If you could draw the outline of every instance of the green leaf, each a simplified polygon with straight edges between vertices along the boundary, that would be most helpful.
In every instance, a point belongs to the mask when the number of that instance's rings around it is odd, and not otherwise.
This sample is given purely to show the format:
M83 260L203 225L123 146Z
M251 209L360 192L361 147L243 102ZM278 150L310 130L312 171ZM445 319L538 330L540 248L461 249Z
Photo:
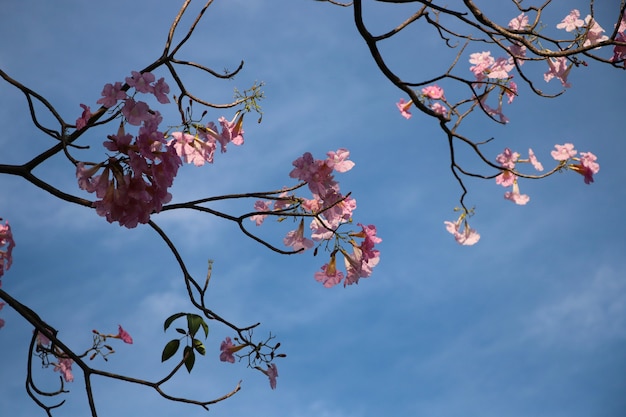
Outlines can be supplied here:
M193 347L199 354L204 355L205 355L206 351L206 349L202 342L200 340L194 339L193 340Z
M201 316L194 314L187 314L187 317L189 332L192 337L196 337L195 336L201 325L206 326L206 324ZM207 327L207 332L208 330L208 325Z
M203 328L203 330L205 334L205 340L208 336L209 328L207 323L203 320L202 320L201 324Z
M180 312L182 313L177 313L167 318L164 323L164 331L166 331L173 321L185 315L185 313L184 313Z
M180 340L176 339L172 340L166 344L162 353L162 363L170 358L176 353L178 349L180 344Z
M184 329L180 328L176 328L175 330L179 333L183 335L186 335L187 333Z
M188 356L185 360L185 366L189 373L190 373L194 365L195 361L195 354L193 350L190 346L186 346L184 350L184 354Z

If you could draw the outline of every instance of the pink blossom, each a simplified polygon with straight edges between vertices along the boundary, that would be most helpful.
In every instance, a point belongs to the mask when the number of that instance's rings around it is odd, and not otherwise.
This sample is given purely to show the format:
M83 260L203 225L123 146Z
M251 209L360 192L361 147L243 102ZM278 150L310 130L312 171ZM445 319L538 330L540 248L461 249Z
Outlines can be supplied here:
M486 52L474 53L470 55L469 62L474 65L470 67L470 71L474 74L477 80L480 81L486 78L484 74L488 69L495 61L493 57L491 57L491 53L488 51Z
M533 151L530 147L528 152L529 156L529 160L530 162L537 171L543 171L543 169L544 169L542 165L538 160Z
M294 251L299 251L309 249L314 246L314 242L304 237L304 223L302 219L297 230L289 231L284 240L284 245L292 247Z
M192 163L196 166L202 166L206 162L213 163L214 153L216 149L215 142L207 140L201 140L199 136L195 136L184 132L173 132L171 135L173 139L168 142L168 146L173 146L176 152L185 163Z
M480 240L480 235L473 229L471 229L465 217L466 215L463 213L456 222L445 221L444 223L446 226L446 230L454 236L457 243L468 246L476 244ZM463 228L460 227L463 223Z
M513 169L519 158L520 154L516 152L511 151L509 148L505 148L503 152L496 157L496 161L502 166L506 168Z
M91 118L92 114L89 106L87 106L84 104L80 104L80 107L84 109L83 110L81 117L77 119L75 123L76 125L76 129L79 130L85 127L90 118Z
M626 69L626 46L615 45L613 52L613 56L610 59L611 62L623 62ZM626 34L622 32L617 34L615 40L619 42L626 43Z
M508 50L514 58L515 62L519 65L523 65L525 61L522 58L526 57L526 53L527 49L526 46L519 44L514 44L510 46L509 46Z
M337 270L336 265L335 252L333 252L330 259L329 263L322 266L320 271L316 272L314 275L315 280L323 284L325 288L329 288L338 284L343 280L344 276L342 272Z
M124 343L131 344L133 344L133 340L132 338L127 331L123 329L121 325L118 325L118 333L117 337L121 339Z
M272 363L268 364L267 369L267 370L263 372L268 376L271 389L275 389L276 387L276 382L277 384L276 378L278 377L278 373L276 365Z
M69 358L58 358L58 362L55 364L54 371L59 371L62 375L66 382L72 382L74 379L72 372L72 368L73 360Z
M520 194L519 189L519 187L517 181L513 182L513 187L512 191L506 192L505 191L504 198L514 202L514 203L519 205L523 205L527 204L530 199L528 195L522 194Z
M496 183L504 187L508 187L513 185L517 177L516 175L509 171L502 171L500 174L495 177Z
M121 90L122 86L121 82L117 82L113 85L109 83L105 84L101 94L103 97L96 101L97 104L100 104L107 108L115 106L118 100L122 100L127 97L126 92Z
M135 71L131 71L132 77L126 77L125 80L130 87L134 87L136 91L143 93L153 93L154 88L151 84L155 79L154 75L149 72L142 73Z
M431 110L437 114L439 114L444 116L448 115L447 114L448 109L445 106L438 102L434 103L430 106Z
M502 100L499 101L499 104L497 109L493 109L488 105L486 103L487 96L483 96L483 97L480 102L481 105L483 110L494 119L497 115L499 118L500 123L508 123L509 119L503 114L502 109Z
M554 159L558 161L565 161L575 156L577 152L574 148L574 145L570 143L566 143L563 145L555 145L556 150L552 151L551 154Z
M225 362L234 363L235 361L233 348L235 348L232 342L230 337L226 337L224 341L221 342L220 349L220 361Z
M5 224L0 223L0 277L4 276L4 272L8 271L12 264L12 252L15 245L10 225L8 221L5 221Z
M170 101L167 95L170 91L170 89L168 85L165 81L163 77L156 82L153 88L153 93L159 103L166 104L170 102Z
M37 344L40 346L47 346L51 343L50 339L40 332L37 332L36 336Z
M578 28L583 26L585 22L580 18L580 13L578 9L574 9L558 24L555 26L559 29L564 29L568 32L574 31Z
M588 28L583 46L587 46L595 44L609 39L608 36L602 34L604 30L589 14L585 19L585 23L588 27Z
M327 152L327 158L325 162L327 166L340 173L346 172L353 168L355 164L353 161L348 160L350 153L347 149L341 148L336 151L337 152L331 151Z
M568 167L573 170L584 176L584 182L587 184L594 182L593 175L598 173L600 168L598 163L596 162L597 158L593 153L589 152L581 152L580 164L573 164Z
M508 28L514 30L524 30L527 25L529 20L528 16L523 13L522 13L508 23Z
M561 81L563 87L568 88L572 86L567 82L567 78L571 69L571 63L568 67L567 63L567 59L564 57L559 57L555 59L549 58L547 62L549 66L549 70L544 74L544 81L549 82L552 78L556 78Z
M444 98L444 90L440 87L436 85L431 85L433 86L428 86L422 89L422 94L426 97L430 99L438 100Z
M402 116L406 119L410 119L412 115L409 111L409 109L413 103L412 99L411 101L410 99L407 103L402 97L397 104L396 102L396 105Z
M272 201L265 201L257 200L254 205L254 209L257 211L264 212L271 211L271 207ZM256 215L250 216L250 220L255 222L257 226L260 226L268 215L266 214L260 214Z
M149 107L146 103L142 101L136 102L134 99L128 98L125 102L122 109L122 113L125 117L128 123L132 125L139 126L143 122L149 119L151 116L149 112Z
M505 94L508 99L506 103L511 104L514 99L517 95L518 90L517 89L517 85L515 82L511 81L509 83L509 89L505 90Z
M227 143L232 142L233 144L238 146L244 144L244 138L243 136L244 132L242 128L243 119L243 115L238 112L235 116L230 122L223 117L219 117L218 121L222 127L221 138L220 142L222 146L222 152L225 152Z
M512 58L508 58L498 57L488 69L488 78L499 79L505 79L509 78L509 72L514 69L514 65L512 62Z

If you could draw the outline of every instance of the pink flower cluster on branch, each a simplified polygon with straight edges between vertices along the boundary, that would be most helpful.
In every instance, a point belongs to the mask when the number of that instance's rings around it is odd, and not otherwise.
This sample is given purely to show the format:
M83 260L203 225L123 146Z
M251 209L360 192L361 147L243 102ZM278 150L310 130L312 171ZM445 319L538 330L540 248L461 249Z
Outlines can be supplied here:
M283 243L296 251L303 251L314 247L319 241L316 253L322 242L327 242L326 247L331 253L330 262L322 266L322 270L314 275L315 279L328 288L343 282L344 286L358 283L359 279L370 276L373 268L379 261L379 251L373 247L382 240L376 236L376 226L358 224L361 230L346 232L338 230L344 226L352 223L352 215L356 207L356 200L348 195L343 195L334 176L334 172L345 173L354 167L354 162L349 160L349 151L345 149L327 152L326 160L314 159L311 153L307 152L293 162L294 169L288 175L307 184L313 198L287 197L285 192L273 204L269 201L257 201L254 207L259 213L249 218L258 225L262 224L266 217L271 214L282 216L302 217L296 229L288 232ZM336 269L336 255L339 251L345 257L346 275ZM304 217L313 217L309 226L311 232L310 238L305 236ZM348 250L344 249L343 244L350 245ZM364 239L358 244L355 239ZM334 240L334 244L329 246L329 242Z
M8 221L5 221L5 224L0 223L0 288L2 285L2 277L7 270L9 270L12 264L12 252L15 245L10 225ZM5 324L5 320L0 317L0 330ZM0 311L4 307L5 303L0 301ZM2 221L1 217L0 221Z
M166 134L158 128L162 120L160 112L151 109L146 102L134 99L137 94L152 94L160 104L169 103L169 87L162 77L156 82L153 74L133 71L132 76L126 78L126 84L136 92L130 97L120 82L105 85L101 98L97 102L107 108L114 107L121 101L118 113L122 119L117 134L108 136L108 140L103 143L106 149L116 153L101 163L78 162L76 174L80 188L95 194L98 199L93 204L98 214L106 218L110 222L117 222L121 225L130 228L149 221L151 213L158 213L172 197L168 190L172 185L179 168L185 162L200 166L207 162L212 163L218 141L224 153L228 143L243 145L243 115L237 113L231 122L223 117L218 119L221 133L212 121L206 125L193 124L196 133L190 134L188 125L185 131L172 132L169 142ZM80 104L85 110L77 122L77 129L86 127L91 116L90 107ZM139 127L137 136L126 133L125 128L126 124Z

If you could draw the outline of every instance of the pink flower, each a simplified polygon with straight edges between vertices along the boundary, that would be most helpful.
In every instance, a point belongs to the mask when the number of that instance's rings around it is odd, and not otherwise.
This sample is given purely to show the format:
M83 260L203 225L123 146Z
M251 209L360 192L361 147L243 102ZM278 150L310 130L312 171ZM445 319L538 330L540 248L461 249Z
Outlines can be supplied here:
M505 79L509 78L509 72L514 68L514 64L512 62L512 58L508 58L498 57L489 68L488 74L488 78L499 79Z
M447 115L447 109L445 106L438 102L437 102L435 103L434 103L430 106L431 110L437 114L439 114L445 116Z
M137 102L133 99L130 98L126 100L122 109L122 113L125 117L128 123L132 125L139 126L143 122L149 119L152 116L149 112L149 107L146 103L141 101Z
M235 351L234 349L235 347L232 342L230 337L226 337L224 341L221 342L220 349L221 353L220 354L220 361L234 363L235 359L233 354Z
M511 151L509 148L505 148L502 154L497 155L496 160L502 166L509 169L513 169L519 158L520 154L516 152Z
M580 164L573 164L568 167L573 170L584 176L584 182L587 184L594 182L593 175L599 172L599 164L595 162L597 158L593 153L589 152L581 152Z
M406 102L402 97L397 104L396 102L396 105L402 116L406 119L410 119L412 115L409 111L409 109L413 103L412 99L411 101Z
M549 70L544 74L544 81L549 82L552 78L556 78L561 81L563 87L568 88L572 86L567 82L567 78L571 69L572 65L567 66L567 59L564 57L560 57L555 59L551 58L548 59L547 62L549 66Z
M512 44L514 45L509 46L508 50L513 56L518 65L523 65L525 61L519 58L525 58L527 49L526 46L517 44Z
M347 149L341 148L336 151L337 152L331 151L327 152L327 158L325 162L327 166L340 173L346 172L353 168L355 164L353 161L348 160L350 153Z
M143 74L136 71L131 71L132 77L126 77L125 80L130 87L134 87L136 91L143 93L153 93L154 88L151 84L155 79L154 75L148 72L143 73Z
M255 202L254 206L254 210L264 212L271 211L271 207L272 201L263 201L259 200ZM250 220L255 222L257 226L260 226L268 215L266 214L260 214L256 215L250 216Z
M577 152L574 148L574 145L570 143L567 143L563 145L555 145L556 150L552 151L551 155L555 160L560 161L565 161L575 156Z
M467 214L463 213L456 222L445 221L444 223L448 232L454 235L455 239L459 244L468 246L473 245L479 241L480 236L475 230L470 228L466 218L465 220L466 215ZM461 230L461 225L463 222L463 230Z
M314 275L315 280L323 284L325 288L329 288L338 284L343 280L344 276L342 272L337 270L336 265L335 252L333 252L330 259L329 263L322 266L320 271L316 272Z
M585 19L585 23L589 28L586 34L585 40L582 46L587 46L595 44L609 39L607 35L601 35L605 30L589 15Z
M529 20L528 16L523 13L522 13L508 23L508 28L515 30L524 30L527 25Z
M613 55L610 59L611 62L624 62L624 66L626 69L626 46L615 45L613 52ZM618 33L615 40L619 42L626 43L626 33Z
M303 233L304 231L304 223L302 219L297 230L289 231L284 240L284 245L292 247L294 251L299 251L309 249L314 246L314 242L304 237Z
M244 138L243 136L244 132L242 128L243 119L243 115L238 112L230 122L223 117L219 117L218 121L222 127L221 138L220 142L222 146L222 152L225 152L226 146L227 143L232 142L233 144L238 146L244 144Z
M58 358L58 362L55 364L54 371L59 371L62 375L66 382L72 382L74 379L72 372L72 368L73 360L69 358Z
M543 171L543 169L544 169L542 165L538 160L535 155L532 149L530 147L529 149L529 160L530 162L537 171Z
M83 108L83 111L81 117L76 120L76 129L79 130L85 127L90 118L91 118L92 114L90 110L90 107L85 105L86 104L79 104L81 105L79 106Z
M564 29L568 32L571 32L584 25L584 21L580 17L580 13L578 9L574 9L558 24L555 26L559 29Z
M432 99L438 100L439 99L443 99L444 95L444 90L440 87L436 85L431 85L433 86L428 86L424 88L421 90L425 97Z
M117 82L113 85L109 83L105 84L101 94L103 97L96 101L97 104L100 104L107 108L115 106L118 100L122 100L127 97L126 92L121 90L122 86L121 82Z
M118 333L117 338L119 338L125 343L129 344L133 344L133 340L132 338L127 331L123 329L121 325L118 325Z
M195 136L184 132L173 132L171 135L173 139L168 142L168 145L173 147L177 153L185 163L192 163L196 166L202 166L206 162L213 163L214 154L216 147L215 142L209 140L205 141L201 140L199 136Z
M495 177L496 183L504 187L508 187L513 185L517 177L516 175L509 171L502 171L500 174Z
M170 101L167 95L170 91L170 89L162 76L153 87L153 93L159 103L166 104L170 102Z
M470 71L474 74L477 80L480 81L485 78L485 72L495 61L493 57L491 57L491 53L488 51L486 52L474 53L470 55L469 62L474 65L470 67Z
M518 89L517 90L517 85L514 81L510 81L509 84L509 89L505 91L505 96L506 94L508 100L507 101L508 104L511 104L514 99L517 95Z
M5 225L0 223L0 277L4 276L4 272L8 271L12 264L12 251L15 246L15 244L12 233L11 228L8 221L5 221Z
M504 198L514 202L515 203L519 205L524 205L528 203L529 199L530 199L528 195L524 195L519 193L519 187L517 181L513 182L513 187L512 191L504 193Z
M276 387L276 382L277 384L276 378L278 377L278 373L276 365L272 363L268 364L267 369L267 370L263 372L268 376L271 389L275 389Z

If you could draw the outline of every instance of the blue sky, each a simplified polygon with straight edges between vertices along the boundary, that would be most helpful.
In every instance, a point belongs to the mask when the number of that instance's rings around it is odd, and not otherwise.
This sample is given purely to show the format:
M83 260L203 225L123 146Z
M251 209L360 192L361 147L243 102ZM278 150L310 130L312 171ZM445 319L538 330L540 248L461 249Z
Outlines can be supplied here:
M568 171L541 181L521 181L522 191L532 198L523 208L501 198L504 190L492 181L469 180L468 204L477 208L471 223L483 236L475 247L460 247L444 229L443 220L454 220L460 191L449 170L447 143L432 119L416 114L408 121L400 117L394 103L404 96L379 73L351 21L351 10L303 0L217 0L181 56L221 70L247 64L235 81L215 81L192 71L184 76L196 94L221 102L231 99L233 87L248 88L255 80L266 82L263 123L247 119L245 145L217 156L213 166L181 168L172 192L176 202L218 194L276 189L290 184L291 162L307 150L320 158L328 151L348 147L356 168L338 176L343 191L352 191L358 203L355 221L376 224L381 238L381 261L373 276L352 287L325 289L312 278L325 258L321 255L278 256L240 234L235 224L188 212L167 212L153 217L175 241L194 276L204 277L208 257L215 261L209 301L215 310L239 325L263 322L258 334L275 333L288 357L279 361L278 389L272 391L261 373L218 361L219 343L229 332L213 324L207 343L208 357L199 359L191 376L180 373L165 389L204 400L220 396L243 380L243 390L232 399L211 407L212 416L367 417L394 415L437 417L478 416L618 417L626 411L626 227L623 222L624 184L623 72L595 64L571 71L572 88L555 100L538 99L525 90L505 112L512 122L501 128L481 117L470 120L465 131L480 137L496 137L487 154L493 159L506 145L523 153L530 146L547 167L554 143L573 142L579 151L593 151L602 166L594 184L585 186L580 176ZM13 266L3 279L3 288L45 317L77 351L88 346L91 328L114 332L120 322L132 335L136 343L122 346L102 368L148 379L159 379L170 369L160 364L160 349L171 337L162 331L162 321L172 313L190 310L177 264L163 243L148 226L129 230L109 224L91 210L63 203L18 178L1 177L0 215L11 222L17 244ZM28 0L0 4L0 68L49 99L68 121L80 116L79 102L94 106L105 83L120 80L157 58L179 2L113 1L96 3L62 0L53 3ZM1 312L8 324L0 331L0 414L21 417L40 413L25 393L23 379L31 328L7 307ZM51 144L28 121L25 99L7 83L0 84L2 139L1 163L21 163ZM95 379L96 403L101 415L207 415L201 408L169 403L145 388ZM432 35L415 31L384 46L389 60L407 79L418 80L446 67L448 52ZM59 154L36 172L66 192L79 194L72 165ZM381 7L368 7L368 21L380 31L402 21L414 7ZM70 385L71 392L56 416L85 415L86 405L80 380ZM278 245L292 225L267 222L262 232ZM555 24L576 5L584 11L584 2L556 2L549 13ZM85 136L97 156L108 128ZM43 386L54 389L57 376L49 369L37 374ZM597 16L606 30L611 28L607 3ZM545 91L559 92L556 81L544 86L541 67L535 71ZM505 24L512 16L502 7L496 16ZM252 201L232 206L239 211L251 209ZM231 114L211 111L212 119Z

